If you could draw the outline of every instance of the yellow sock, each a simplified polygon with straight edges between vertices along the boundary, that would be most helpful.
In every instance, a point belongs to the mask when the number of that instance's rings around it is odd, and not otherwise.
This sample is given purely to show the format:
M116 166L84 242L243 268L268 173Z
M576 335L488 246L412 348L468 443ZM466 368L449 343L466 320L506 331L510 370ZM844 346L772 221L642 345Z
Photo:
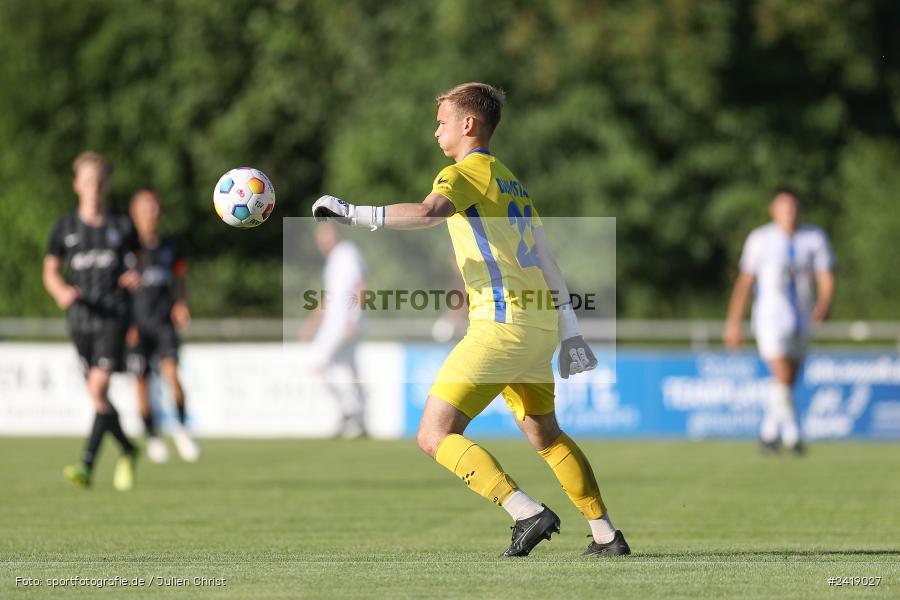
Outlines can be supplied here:
M563 432L554 443L539 453L551 467L567 495L579 511L589 520L601 518L606 512L593 471L587 459L572 439Z
M437 462L461 478L472 490L498 505L502 504L505 499L517 489L515 482L503 471L493 456L476 444L461 435L455 434L449 434L438 447L435 456Z

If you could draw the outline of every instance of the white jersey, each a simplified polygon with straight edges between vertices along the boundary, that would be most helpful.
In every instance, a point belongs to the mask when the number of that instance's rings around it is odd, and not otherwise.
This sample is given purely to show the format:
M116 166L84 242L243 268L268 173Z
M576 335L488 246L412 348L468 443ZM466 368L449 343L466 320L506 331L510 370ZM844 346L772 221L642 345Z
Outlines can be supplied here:
M753 230L746 240L740 261L740 271L756 277L756 296L753 307L753 329L757 336L809 336L812 328L812 317L815 301L815 273L833 270L834 263L827 236L819 227L801 225L792 236L773 222Z
M323 363L327 363L342 345L353 340L358 332L361 319L360 293L363 288L366 268L363 256L355 244L343 239L328 253L324 269L324 285L326 296L323 317L313 342L316 351Z

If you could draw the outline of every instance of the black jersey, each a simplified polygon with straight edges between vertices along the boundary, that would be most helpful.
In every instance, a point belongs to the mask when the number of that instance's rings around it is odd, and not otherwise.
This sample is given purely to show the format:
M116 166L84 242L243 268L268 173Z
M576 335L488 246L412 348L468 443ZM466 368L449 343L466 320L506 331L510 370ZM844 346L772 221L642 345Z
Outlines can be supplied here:
M97 227L90 226L81 221L76 210L62 217L51 230L46 254L58 257L62 262L63 273L67 282L80 290L80 296L67 310L70 328L74 331L96 330L110 320L119 321L128 320L130 312L130 301L128 292L119 286L118 279L123 272L137 265L135 253L139 250L139 240L129 216L111 212L105 213L103 224Z
M186 268L186 262L174 240L170 238L159 238L157 245L153 247L142 246L142 273L141 286L134 294L134 318L139 327L152 328L169 322L173 304L181 295L177 279L183 276Z

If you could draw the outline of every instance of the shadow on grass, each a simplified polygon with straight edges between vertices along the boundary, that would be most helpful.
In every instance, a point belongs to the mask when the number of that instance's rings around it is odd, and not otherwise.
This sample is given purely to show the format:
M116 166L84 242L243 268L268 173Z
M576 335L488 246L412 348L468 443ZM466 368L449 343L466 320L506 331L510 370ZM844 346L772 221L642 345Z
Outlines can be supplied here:
M900 550L894 549L846 549L844 550L773 550L739 551L687 552L673 553L669 552L661 553L653 553L637 552L633 555L643 558L680 559L688 561L694 558L698 559L719 558L782 558L787 559L801 557L814 557L829 556L848 557L856 555L867 556L900 557Z

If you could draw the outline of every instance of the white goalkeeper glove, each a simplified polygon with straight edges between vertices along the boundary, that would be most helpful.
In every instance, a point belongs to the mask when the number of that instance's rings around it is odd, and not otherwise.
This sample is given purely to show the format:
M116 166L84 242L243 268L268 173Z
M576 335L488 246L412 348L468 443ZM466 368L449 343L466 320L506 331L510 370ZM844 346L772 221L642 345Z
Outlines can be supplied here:
M558 307L558 325L561 344L558 359L558 366L561 377L566 380L570 375L594 369L597 365L597 359L581 334L579 329L576 315L570 302Z
M323 222L330 218L342 224L367 228L373 231L384 226L385 208L372 206L356 206L334 196L323 195L313 204L312 211L316 222Z

